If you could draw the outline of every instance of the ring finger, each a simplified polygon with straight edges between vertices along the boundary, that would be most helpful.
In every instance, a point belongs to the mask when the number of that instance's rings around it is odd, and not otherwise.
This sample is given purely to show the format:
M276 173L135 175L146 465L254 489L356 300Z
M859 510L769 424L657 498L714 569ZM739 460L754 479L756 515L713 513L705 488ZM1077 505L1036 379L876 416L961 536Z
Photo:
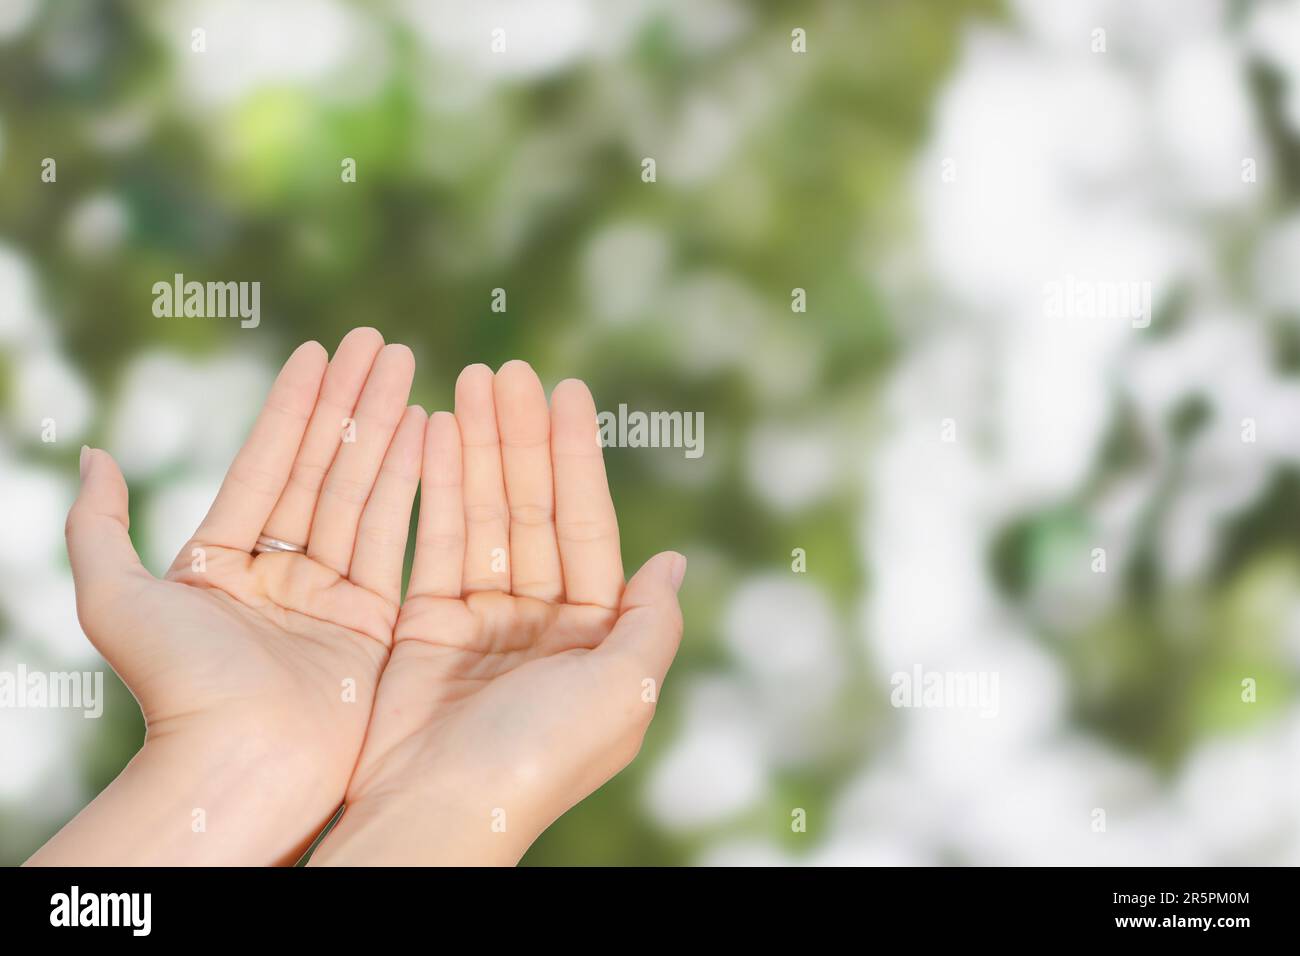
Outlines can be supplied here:
M323 482L339 448L347 421L353 416L357 402L375 359L384 344L382 335L373 328L357 328L344 336L327 368L318 399L287 484L263 530L263 535L301 546L306 544Z

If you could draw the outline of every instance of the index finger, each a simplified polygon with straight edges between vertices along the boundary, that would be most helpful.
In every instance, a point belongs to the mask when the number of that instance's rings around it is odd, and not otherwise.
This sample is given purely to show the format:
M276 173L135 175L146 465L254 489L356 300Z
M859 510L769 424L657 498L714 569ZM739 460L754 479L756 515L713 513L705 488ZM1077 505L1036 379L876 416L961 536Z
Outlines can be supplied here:
M312 341L299 346L286 362L272 386L265 404L247 440L234 460L210 509L194 536L194 541L213 546L251 552L285 486L315 404L328 361L326 350L318 342Z
M624 585L617 518L608 485L599 438L594 402L584 382L569 378L555 387L551 403L556 532L563 571L566 601L571 604L591 604L611 609L618 608Z

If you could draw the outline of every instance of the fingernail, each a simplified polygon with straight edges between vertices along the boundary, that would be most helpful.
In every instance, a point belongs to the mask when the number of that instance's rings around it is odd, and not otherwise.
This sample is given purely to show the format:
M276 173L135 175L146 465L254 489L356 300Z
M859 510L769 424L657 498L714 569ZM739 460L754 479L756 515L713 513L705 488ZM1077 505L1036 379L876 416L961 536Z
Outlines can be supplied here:
M678 553L674 562L671 574L671 579L674 591L679 591L687 568L687 558L683 555Z
M82 445L79 457L79 471L80 477L83 481L86 476L90 449L88 445Z

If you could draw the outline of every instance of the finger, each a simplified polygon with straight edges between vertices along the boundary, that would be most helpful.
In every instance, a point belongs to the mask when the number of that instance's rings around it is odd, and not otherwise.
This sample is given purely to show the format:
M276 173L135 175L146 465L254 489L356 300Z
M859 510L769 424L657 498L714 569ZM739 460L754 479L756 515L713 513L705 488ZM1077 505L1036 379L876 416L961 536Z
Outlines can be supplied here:
M571 604L591 604L609 608L618 606L624 583L616 515L609 491L598 434L595 407L590 392L583 382L571 378L560 383L553 391L551 409L557 540L562 563L566 601Z
M661 683L679 647L683 629L683 621L677 594L686 570L686 558L677 552L662 552L648 560L628 583L621 601L617 624L594 652L606 658L619 657L632 662L639 674Z
M492 589L510 592L509 533L506 502L493 391L493 375L488 367L480 364L467 367L456 382L455 413L462 440L463 494L466 530L466 544L463 568L463 593Z
M494 379L494 393L506 496L509 513L509 539L512 593L553 602L563 596L563 582L555 530L552 467L550 451L550 417L545 392L536 374L527 363L516 360L505 364Z
M67 518L65 532L74 581L78 613L87 634L97 640L97 611L133 592L132 580L147 581L152 579L139 560L129 536L128 493L122 474L112 457L102 450L83 447L81 454L81 487Z
M277 377L248 439L235 458L211 508L193 538L198 543L244 551L252 550L285 486L316 402L327 363L327 351L317 342L308 342L299 347L289 358ZM177 564L188 564L188 549L177 557Z
M462 595L462 572L465 549L466 531L462 487L462 445L456 418L450 412L440 411L430 417L426 431L421 479L421 501L413 566L407 596L423 596L457 598Z
M420 476L426 418L424 410L417 405L407 408L393 437L374 487L361 518L349 573L350 579L356 584L380 595L396 607L400 604L402 573L414 499Z
M384 344L382 334L371 328L356 328L344 336L326 370L317 401L287 484L262 533L274 538L304 546L309 537L313 516L325 476L338 451L347 421L353 417L357 402L375 359Z
M344 576L348 575L359 522L398 424L404 413L414 374L414 359L410 349L403 345L389 344L377 356L358 401L352 427L344 434L341 445L325 477L313 519L307 546L307 555Z

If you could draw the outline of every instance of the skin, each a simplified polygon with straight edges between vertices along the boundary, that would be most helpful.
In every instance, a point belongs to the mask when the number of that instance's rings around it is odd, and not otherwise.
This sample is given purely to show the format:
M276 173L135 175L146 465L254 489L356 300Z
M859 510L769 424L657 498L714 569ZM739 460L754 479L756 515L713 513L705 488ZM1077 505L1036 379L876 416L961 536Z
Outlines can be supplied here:
M34 856L29 864L284 864L297 859L344 801L346 813L312 858L314 863L513 863L551 821L619 770L636 754L682 630L676 596L686 560L671 551L654 557L624 588L614 512L604 474L590 394L578 381L557 386L549 414L540 382L524 363L509 363L496 377L483 365L468 368L457 385L456 416L406 406L415 363L405 346L385 345L375 330L357 329L344 338L330 362L319 344L302 345L287 362L208 514L162 581L145 572L129 541L126 482L107 452L82 450L82 490L68 518L67 535L82 628L138 698L147 723L146 744L117 779ZM402 566L415 490L424 486L411 588L401 602ZM306 545L306 554L250 554L261 533Z
M541 382L525 362L508 362L495 377L485 365L468 367L457 382L455 415L435 413L425 437L422 503L413 573L344 816L312 857L315 864L514 863L551 822L627 765L639 750L661 682L681 639L682 623L676 596L686 559L671 551L655 556L624 586L616 517L605 474L593 401L584 384L570 379L556 387L549 412Z
M330 363L321 345L307 342L290 356L203 522L161 581L143 569L128 537L127 489L117 465L103 450L82 451L82 489L68 517L67 536L81 624L92 642L138 698L147 727L143 749L116 781L28 862L35 863L287 863L296 859L336 811L348 786L398 616L401 562L418 475L426 414L406 405L415 365L406 346L386 345L373 329L358 329L346 336ZM308 543L308 554L250 554L262 528L279 538ZM343 442L343 418L355 418L355 441ZM206 830L193 832L194 810L203 811ZM355 701L345 700L345 680L355 687Z

